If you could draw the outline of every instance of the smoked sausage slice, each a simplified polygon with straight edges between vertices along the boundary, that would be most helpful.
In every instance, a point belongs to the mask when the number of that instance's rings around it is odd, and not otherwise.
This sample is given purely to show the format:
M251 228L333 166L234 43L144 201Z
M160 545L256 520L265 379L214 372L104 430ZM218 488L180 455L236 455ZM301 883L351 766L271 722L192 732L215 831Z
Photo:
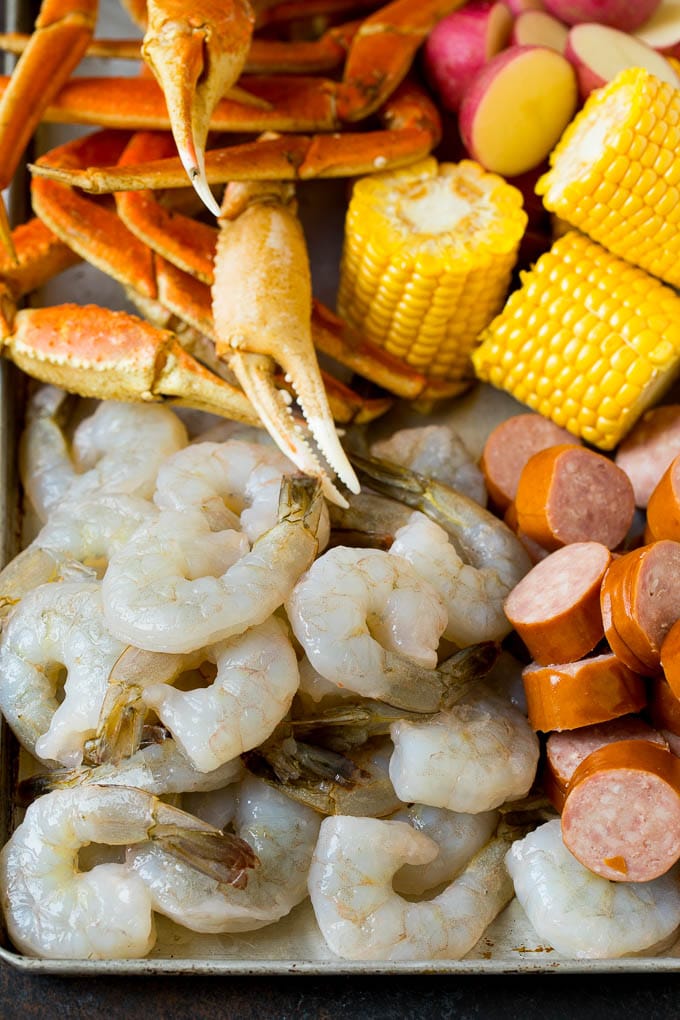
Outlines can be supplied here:
M617 741L638 739L650 741L664 747L668 747L667 739L638 715L628 715L619 718L569 731L554 732L547 738L543 782L544 789L558 811L562 809L568 785L576 769L589 754L601 747Z
M544 666L533 664L525 668L522 674L527 702L529 721L533 729L544 732L572 730L640 711L647 704L646 689L643 679L634 673L611 652L574 662Z
M671 404L653 408L644 413L620 444L616 453L615 462L628 476L633 486L636 505L645 508L653 490L672 461L680 452L680 404Z
M647 510L647 531L656 539L669 539L680 542L680 454L671 463L650 495Z
M578 444L579 440L568 432L543 416L535 413L525 413L508 418L493 429L486 440L480 461L480 467L485 479L489 498L496 510L503 513L514 500L521 472L530 457L544 448L565 443Z
M611 550L621 544L630 528L635 510L634 492L628 477L613 461L601 454L573 444L563 444L544 449L529 458L520 476L515 502L519 530L541 546L551 551L571 543L596 540Z
M667 633L680 616L680 542L659 540L614 559L603 580L601 591L601 610L606 633L612 647L631 668L636 669L635 661L643 665L641 672L651 676L661 673L660 650ZM616 638L611 640L610 631L616 633ZM622 647L615 647L618 639ZM625 647L631 654L627 658Z
M611 560L611 553L604 545L594 542L576 543L552 553L534 566L515 587L505 601L504 610L508 619L524 642L534 660L541 665L579 660L591 651L603 636L604 631L600 609L600 586Z
M668 750L644 740L629 740L611 743L596 750L583 760L574 773L568 788L561 818L563 841L574 856L593 872L613 881L644 882L652 880L667 872L680 857L680 760Z

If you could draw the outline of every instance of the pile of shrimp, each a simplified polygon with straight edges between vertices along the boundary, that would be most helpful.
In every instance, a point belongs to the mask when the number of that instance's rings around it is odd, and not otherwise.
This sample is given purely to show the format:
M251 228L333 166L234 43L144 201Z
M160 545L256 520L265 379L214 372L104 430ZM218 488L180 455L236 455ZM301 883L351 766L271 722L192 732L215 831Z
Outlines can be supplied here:
M47 958L135 958L154 950L157 914L198 933L241 933L274 924L309 897L320 933L331 951L346 960L455 960L467 955L516 893L539 935L570 955L616 956L660 942L680 924L680 895L667 877L645 889L611 884L583 870L560 844L559 823L519 811L534 788L540 749L517 690L518 664L500 647L511 628L502 610L505 597L531 566L523 548L509 529L486 510L482 476L461 441L442 425L402 432L355 455L366 485L345 510L327 506L315 479L303 476L258 430L209 422L191 438L180 416L163 406L102 403L67 428L66 394L45 386L31 398L21 450L22 481L37 526L32 540L0 574L0 710L32 762L21 785L26 813L0 854L0 889L7 930L20 952Z

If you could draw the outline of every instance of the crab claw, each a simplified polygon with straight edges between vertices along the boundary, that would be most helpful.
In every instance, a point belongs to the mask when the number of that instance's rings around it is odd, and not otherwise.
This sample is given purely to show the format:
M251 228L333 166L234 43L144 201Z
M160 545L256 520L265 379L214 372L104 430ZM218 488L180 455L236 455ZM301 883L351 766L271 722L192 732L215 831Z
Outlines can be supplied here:
M219 207L208 185L205 170L205 149L211 115L217 103L237 80L245 63L250 44L254 22L252 7L248 0L231 0L225 3L218 0L197 0L189 6L184 0L149 0L147 7L148 25L142 48L143 57L153 72L164 94L179 156L194 187L207 208L215 215L219 216Z
M171 332L157 329L132 315L95 306L65 305L18 311L11 322L8 315L1 321L3 353L26 373L42 381L83 396L126 401L154 401L167 397L173 402L258 426L259 418L242 392L206 369L185 352Z
M359 492L359 483L338 438L314 350L311 333L311 277L304 235L295 211L294 189L291 184L268 182L230 183L223 203L215 261L212 293L214 328L217 354L226 359L283 452L304 472L321 476L326 497L341 505L347 505L292 420L292 416L273 380L276 363L281 366L292 387L315 442L331 468L351 491Z

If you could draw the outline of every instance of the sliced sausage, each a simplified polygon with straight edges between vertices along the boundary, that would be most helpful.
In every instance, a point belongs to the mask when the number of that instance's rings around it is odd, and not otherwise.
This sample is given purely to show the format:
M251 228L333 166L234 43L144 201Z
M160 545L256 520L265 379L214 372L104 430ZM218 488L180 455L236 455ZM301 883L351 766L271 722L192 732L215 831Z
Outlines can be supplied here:
M660 650L667 633L680 615L680 543L669 540L659 540L612 560L603 581L601 591L601 608L605 631L612 647L633 670L641 663L645 675L652 676L661 673ZM626 655L624 648L629 649L630 655Z
M619 718L569 731L554 732L547 738L543 782L544 789L559 812L562 808L568 785L576 769L587 756L599 748L613 742L636 739L647 740L668 748L668 743L662 734L653 728L638 715L627 715Z
M661 646L660 659L662 670L669 687L676 698L680 698L680 619L673 624L668 632Z
M660 730L668 731L680 737L680 701L671 689L668 683L664 679L658 678L652 685L650 691L650 716L654 725Z
M535 413L525 413L508 418L493 429L485 443L480 461L480 467L484 476L490 501L499 513L503 513L514 500L521 472L530 457L544 448L564 443L579 444L579 439L543 416Z
M610 459L591 450L571 444L563 444L544 449L529 458L520 476L515 501L519 529L535 542L551 551L571 543L595 540L612 550L621 544L632 524L635 508L633 489L627 475Z
M649 533L656 539L669 539L680 542L680 454L671 463L650 495L647 510L647 520L646 525Z
M583 760L574 773L568 788L561 818L563 841L574 856L593 872L613 881L646 882L665 874L680 857L680 760L667 749L644 740L627 740L609 744L596 750Z
M647 703L646 689L643 679L628 668L612 652L574 662L544 666L532 664L524 669L522 674L527 702L529 722L534 729L543 732L572 730L640 711Z
M630 478L635 496L636 505L642 508L646 507L651 493L672 461L680 452L680 404L658 406L645 412L620 444L616 453L615 462Z
M535 564L546 558L550 553L519 530L517 518L516 507L513 501L508 507L503 517L504 523L515 533L527 552L532 563Z
M604 633L599 601L601 583L611 560L611 553L604 545L592 542L574 544L552 553L532 568L511 592L504 604L506 616L524 642L534 660L543 665L579 660L594 648Z

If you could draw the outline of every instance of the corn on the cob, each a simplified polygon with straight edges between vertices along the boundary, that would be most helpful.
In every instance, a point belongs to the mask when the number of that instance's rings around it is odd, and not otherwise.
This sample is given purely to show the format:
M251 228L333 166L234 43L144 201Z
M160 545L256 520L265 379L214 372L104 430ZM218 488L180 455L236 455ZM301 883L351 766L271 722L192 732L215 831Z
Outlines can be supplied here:
M509 297L505 307L482 334L472 360L479 378L511 393L516 399L603 450L613 449L639 416L673 380L680 369L680 296L640 269L615 256L579 233L572 231L555 242L550 250L539 258L532 270L522 274L522 286Z
M355 186L347 215L338 300L339 313L371 340L432 377L461 380L461 390L474 378L469 358L479 332L502 306L527 220L520 193L495 174L487 173L474 161L440 165L430 157L411 167L359 180Z
M630 68L620 73L609 85L592 93L583 108L565 132L550 158L551 169L539 179L536 188L546 207L607 248L674 286L680 286L680 91L640 68Z

